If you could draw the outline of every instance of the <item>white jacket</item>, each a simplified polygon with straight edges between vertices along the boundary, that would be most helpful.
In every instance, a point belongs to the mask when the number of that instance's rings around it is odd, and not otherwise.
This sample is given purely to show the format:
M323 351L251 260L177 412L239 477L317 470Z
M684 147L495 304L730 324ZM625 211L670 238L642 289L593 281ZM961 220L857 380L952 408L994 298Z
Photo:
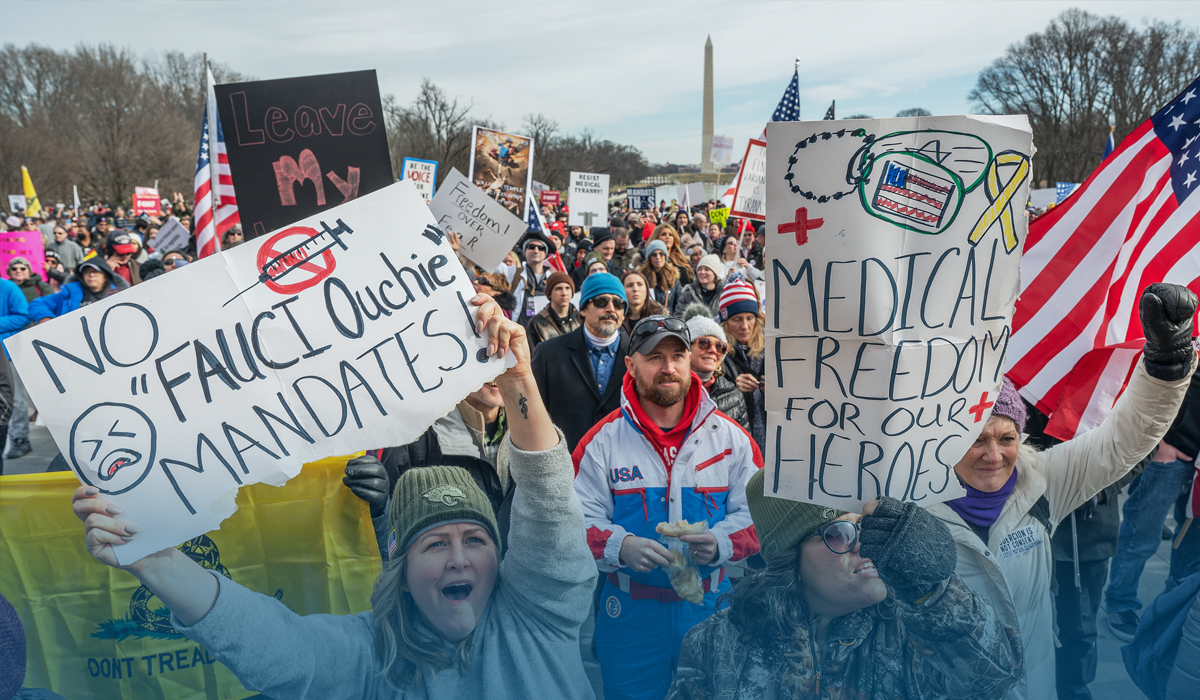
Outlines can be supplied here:
M928 506L928 510L948 525L957 543L957 573L973 590L991 603L1003 622L1020 630L1025 650L1026 676L1007 694L1010 700L1054 700L1056 693L1053 625L1054 615L1050 591L1054 563L1050 539L1054 529L1047 530L1030 512L1040 497L1047 498L1051 528L1078 507L1117 480L1153 449L1172 423L1189 384L1192 371L1175 383L1150 378L1139 360L1127 388L1103 423L1098 428L1041 452L1023 444L1016 463L1017 481L997 521L991 526L987 546L951 508L944 503Z

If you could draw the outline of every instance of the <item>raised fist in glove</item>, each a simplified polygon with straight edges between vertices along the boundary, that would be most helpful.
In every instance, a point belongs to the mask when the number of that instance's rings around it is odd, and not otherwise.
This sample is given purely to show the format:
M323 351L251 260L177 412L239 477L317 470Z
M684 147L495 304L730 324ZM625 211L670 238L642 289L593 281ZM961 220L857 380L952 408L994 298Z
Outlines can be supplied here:
M926 596L953 573L957 559L955 543L947 526L915 503L905 503L885 496L880 498L873 511L863 517L860 523L860 556L870 559L875 565L881 579L895 590L899 598L908 602L914 602Z
M1197 307L1197 295L1184 286L1165 283L1155 283L1146 288L1141 297L1139 306L1140 318L1146 341L1144 347L1144 357L1147 373L1160 380L1175 381L1182 379L1190 374L1193 351L1191 347L1193 320Z
M372 454L351 459L347 465L343 482L356 496L370 504L370 513L373 518L382 515L390 496L391 488L386 470L382 463Z

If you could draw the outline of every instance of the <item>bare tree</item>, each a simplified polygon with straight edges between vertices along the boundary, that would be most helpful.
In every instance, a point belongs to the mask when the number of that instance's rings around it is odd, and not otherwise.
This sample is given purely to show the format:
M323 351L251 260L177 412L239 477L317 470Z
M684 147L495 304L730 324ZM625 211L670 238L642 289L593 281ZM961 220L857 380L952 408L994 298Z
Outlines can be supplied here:
M389 144L394 171L399 173L403 156L439 161L439 176L443 179L453 166L466 174L470 154L472 125L495 127L490 120L469 118L474 101L464 101L458 97L450 100L442 90L426 77L422 84L416 100L408 107L397 106L393 96L387 95L384 101L384 109L388 126Z
M917 107L900 110L895 117L917 117L932 116L931 112L923 108Z

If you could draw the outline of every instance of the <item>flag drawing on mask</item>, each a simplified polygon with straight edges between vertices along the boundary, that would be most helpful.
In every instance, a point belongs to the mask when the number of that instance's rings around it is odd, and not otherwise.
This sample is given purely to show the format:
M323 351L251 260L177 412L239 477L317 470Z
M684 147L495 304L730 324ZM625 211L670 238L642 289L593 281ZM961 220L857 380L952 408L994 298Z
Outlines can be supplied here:
M874 200L875 206L892 211L901 218L920 224L936 228L942 220L955 188L955 182L929 172L893 161L888 163L876 189Z
M202 123L202 132L194 182L194 223L197 257L202 258L220 251L220 239L227 230L240 221L236 198L229 167L227 152L219 119L217 118L213 75L206 65L207 91L206 107ZM211 136L211 124L215 124L215 145Z
M1022 291L1017 304L1009 350L1009 375L1023 396L1051 417L1045 432L1059 439L1069 439L1100 424L1128 382L1145 342L1137 310L1141 292L1153 282L1169 282L1200 291L1200 261L1195 252L1200 243L1200 198L1193 193L1200 185L1200 83L1199 79L1128 136L1065 203L1032 222L1021 268Z

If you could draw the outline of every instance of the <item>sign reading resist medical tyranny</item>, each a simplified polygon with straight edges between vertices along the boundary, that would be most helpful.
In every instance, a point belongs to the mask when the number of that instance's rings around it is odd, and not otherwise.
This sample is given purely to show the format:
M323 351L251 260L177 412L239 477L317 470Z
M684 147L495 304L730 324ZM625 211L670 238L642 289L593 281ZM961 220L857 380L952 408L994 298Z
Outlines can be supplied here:
M215 87L218 110L241 221L248 240L394 183L380 96L374 69L354 72L219 85Z
M400 183L206 259L14 336L5 344L64 457L82 482L94 486L124 510L123 519L141 526L141 533L116 551L123 565L216 528L234 511L237 488L260 481L279 486L298 473L303 463L373 447L410 442L471 391L503 371L505 362L487 358L485 342L475 330L469 279L412 183Z
M767 128L766 196L766 402L768 418L766 493L853 511L882 494L925 505L964 495L953 471L989 418L1001 384L1027 223L1022 210L1027 194L1033 145L1027 118L1015 116L770 123Z
M568 198L570 226L597 227L607 227L609 175L578 172L570 172Z

